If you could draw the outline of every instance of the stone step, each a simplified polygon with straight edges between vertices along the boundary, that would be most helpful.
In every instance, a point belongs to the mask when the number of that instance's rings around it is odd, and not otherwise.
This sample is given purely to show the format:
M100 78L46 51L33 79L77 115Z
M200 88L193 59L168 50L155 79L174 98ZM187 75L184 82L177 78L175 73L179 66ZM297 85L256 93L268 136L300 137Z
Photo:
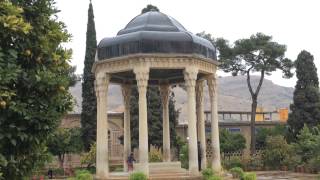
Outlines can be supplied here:
M180 180L187 179L185 180L190 180L194 179L196 180L201 179L201 176L190 176L189 172L185 170L182 172L168 172L162 171L154 172L150 172L149 180L175 180L175 179ZM114 180L123 180L128 179L128 176L130 176L126 173L115 173L109 178L107 179Z
M159 174L164 173L187 173L189 172L184 169L158 169L156 170L151 170L148 172L153 173L161 173Z
M172 175L166 174L168 175L161 174L163 175L151 175L149 176L149 180L201 180L201 176L196 176L180 175L176 175L170 174ZM128 178L128 176L124 177L126 176L122 176L120 177L111 177L107 179L110 180L127 180Z
M163 167L168 168L181 168L181 163L177 161L178 162L155 162L149 163L149 167L150 169L163 168Z

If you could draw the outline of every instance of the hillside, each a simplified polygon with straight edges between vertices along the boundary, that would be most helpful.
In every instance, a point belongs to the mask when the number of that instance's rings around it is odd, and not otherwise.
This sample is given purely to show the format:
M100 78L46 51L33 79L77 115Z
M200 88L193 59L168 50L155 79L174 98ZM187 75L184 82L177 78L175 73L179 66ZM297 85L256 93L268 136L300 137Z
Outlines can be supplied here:
M242 76L234 77L229 76L227 77L219 77L218 85L219 89L218 94L218 104L219 110L238 111L249 111L251 106L251 100L249 92L247 86L246 82L246 78ZM258 106L263 107L267 111L272 111L278 108L283 107L288 107L292 100L293 92L294 88L283 87L275 84L271 81L265 79L258 99ZM112 85L109 87L108 106L108 111L122 111L122 96L120 86L116 85ZM180 117L180 121L184 121L186 113L187 94L182 88L178 87L173 89L176 99L176 108L180 109L181 112ZM74 87L70 88L70 92L75 96L76 102L76 106L73 113L77 113L81 112L81 107L80 107L82 99L81 96L81 83L77 83ZM210 107L207 87L205 87L205 109L209 110ZM259 77L253 75L252 82L257 82Z

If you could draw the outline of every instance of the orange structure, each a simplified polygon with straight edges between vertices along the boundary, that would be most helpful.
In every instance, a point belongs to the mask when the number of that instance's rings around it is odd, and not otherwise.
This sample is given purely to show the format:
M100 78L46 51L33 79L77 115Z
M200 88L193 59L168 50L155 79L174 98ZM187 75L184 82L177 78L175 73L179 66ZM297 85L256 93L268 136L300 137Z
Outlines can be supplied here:
M264 121L264 115L260 113L264 112L263 111L263 108L261 107L257 107L256 112L257 112L255 120L258 121Z
M279 110L278 108L279 120L282 122L287 122L288 118L288 112L289 112L288 108L280 108Z

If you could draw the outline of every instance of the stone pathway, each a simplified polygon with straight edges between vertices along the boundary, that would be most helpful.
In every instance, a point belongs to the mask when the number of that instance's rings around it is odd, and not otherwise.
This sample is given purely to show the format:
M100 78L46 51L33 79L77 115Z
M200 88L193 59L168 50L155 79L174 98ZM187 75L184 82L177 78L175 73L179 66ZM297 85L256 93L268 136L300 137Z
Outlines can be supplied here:
M320 177L320 174L314 174L298 173L283 171L258 171L256 172L257 176L257 179L260 180L297 180L318 180L317 176L318 177Z

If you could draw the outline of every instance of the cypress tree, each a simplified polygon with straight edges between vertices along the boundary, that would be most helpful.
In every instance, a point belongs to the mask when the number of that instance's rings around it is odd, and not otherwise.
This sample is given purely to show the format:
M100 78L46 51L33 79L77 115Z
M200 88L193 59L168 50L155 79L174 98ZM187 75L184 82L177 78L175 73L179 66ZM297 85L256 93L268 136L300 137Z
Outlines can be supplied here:
M159 88L158 86L151 86L153 87L148 87L147 97L148 113L148 125L149 145L153 145L158 147L162 147L163 139L163 135L162 131L163 127L162 108L161 98Z
M147 101L148 123L148 134L149 146L154 145L158 147L162 147L163 143L163 131L162 106L160 93L158 85L152 87L148 87L147 96ZM130 110L131 126L131 138L132 148L137 148L139 144L138 140L139 138L139 108L138 104L139 100L139 96L138 91L136 86L133 86L130 101L131 106ZM174 92L172 92L169 97L169 110L170 132L170 137L171 143L174 147L176 144L176 133L175 129L177 124L177 120L179 112L175 108Z
M318 125L320 122L320 105L319 82L317 73L317 69L314 63L314 59L312 55L307 51L303 50L298 56L295 62L297 82L295 88L293 100L293 104L290 105L291 112L289 116L288 122L290 134L294 139L299 132L303 127L305 123L307 125L310 127Z
M83 97L82 106L81 120L82 132L82 137L84 144L85 150L89 150L91 144L95 141L96 137L96 108L96 97L94 89L94 82L95 78L93 73L91 72L92 66L95 60L95 56L97 43L96 38L96 34L94 18L93 9L91 1L90 2L88 12L88 17L86 37L86 49L84 65L83 79L82 88L82 99Z
M139 134L139 108L138 104L139 100L139 95L138 91L137 86L132 86L131 96L130 101L130 110L131 132L131 142L132 148L137 148L139 143L138 144Z

